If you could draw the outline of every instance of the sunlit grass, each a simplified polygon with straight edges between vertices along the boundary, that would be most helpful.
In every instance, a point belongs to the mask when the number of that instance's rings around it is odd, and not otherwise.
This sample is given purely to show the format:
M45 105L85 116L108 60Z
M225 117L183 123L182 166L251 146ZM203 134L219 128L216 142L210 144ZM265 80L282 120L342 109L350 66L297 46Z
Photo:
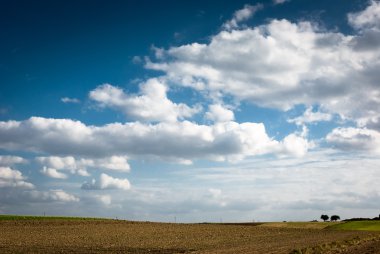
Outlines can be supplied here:
M341 230L356 230L375 231L380 231L380 221L378 220L373 220L369 221L349 221L344 223L333 225L328 227L328 229Z

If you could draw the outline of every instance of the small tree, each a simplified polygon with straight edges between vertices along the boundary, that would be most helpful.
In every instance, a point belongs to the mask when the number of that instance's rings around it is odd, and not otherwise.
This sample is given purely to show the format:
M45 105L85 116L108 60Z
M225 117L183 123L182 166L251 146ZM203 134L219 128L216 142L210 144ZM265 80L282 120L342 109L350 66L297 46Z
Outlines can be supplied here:
M335 221L340 220L340 216L336 215L332 215L331 217L331 221Z
M320 218L325 221L327 221L329 218L329 216L327 215L322 214Z

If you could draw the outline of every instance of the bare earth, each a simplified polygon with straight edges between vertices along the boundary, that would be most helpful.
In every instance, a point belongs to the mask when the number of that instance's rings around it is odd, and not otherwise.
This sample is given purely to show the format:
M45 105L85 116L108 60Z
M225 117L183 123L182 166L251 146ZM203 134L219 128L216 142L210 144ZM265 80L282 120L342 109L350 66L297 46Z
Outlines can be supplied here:
M340 231L326 230L318 228L310 228L284 227L267 224L260 225L254 224L233 224L229 225L223 224L179 224L132 222L112 220L79 221L61 220L19 221L0 221L0 253L158 253L162 254L177 253L306 253L306 247L308 253L380 253L380 232ZM314 245L319 248L312 249Z

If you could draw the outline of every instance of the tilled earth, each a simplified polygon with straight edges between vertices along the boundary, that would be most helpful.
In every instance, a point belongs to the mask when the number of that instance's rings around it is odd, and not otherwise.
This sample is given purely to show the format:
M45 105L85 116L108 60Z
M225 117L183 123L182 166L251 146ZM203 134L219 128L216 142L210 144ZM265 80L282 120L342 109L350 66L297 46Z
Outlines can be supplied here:
M351 242L356 244L343 245L342 249L331 251L326 247L322 253L380 253L380 234L371 232L348 231L338 231L318 229L269 227L254 224L181 224L138 222L111 220L75 221L66 220L25 220L21 221L0 221L0 253L155 253L160 254L183 253L300 253L296 251L313 246L327 246L331 243L340 243ZM355 248L360 252L355 252Z

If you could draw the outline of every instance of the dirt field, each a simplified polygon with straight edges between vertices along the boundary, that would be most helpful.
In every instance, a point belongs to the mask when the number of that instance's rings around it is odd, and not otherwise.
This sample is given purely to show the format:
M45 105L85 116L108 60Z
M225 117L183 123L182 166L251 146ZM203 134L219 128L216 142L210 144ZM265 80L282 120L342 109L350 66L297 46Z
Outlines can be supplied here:
M236 224L231 225L225 224L177 224L132 222L112 220L49 220L0 220L0 253L161 253L289 253L380 253L380 232L352 231L341 231L321 229L324 225L312 228L302 225L298 228L294 225L287 227L280 224L246 224L242 225Z

